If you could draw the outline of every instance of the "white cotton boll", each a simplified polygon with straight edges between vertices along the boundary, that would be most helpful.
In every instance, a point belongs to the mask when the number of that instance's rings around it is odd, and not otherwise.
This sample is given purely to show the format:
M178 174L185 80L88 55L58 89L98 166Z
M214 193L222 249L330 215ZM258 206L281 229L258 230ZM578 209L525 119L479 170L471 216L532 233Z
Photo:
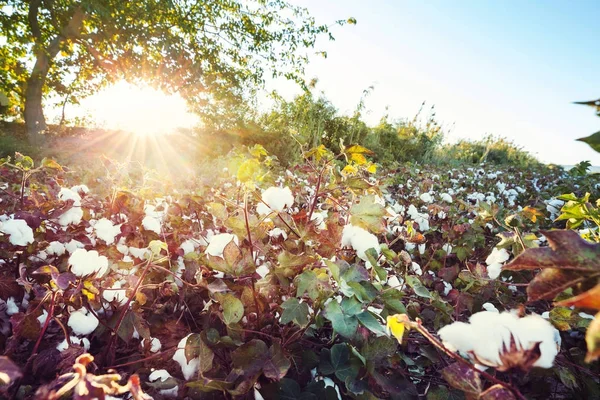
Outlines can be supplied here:
M321 231L327 229L325 221L328 215L328 213L325 209L325 211L317 212L315 211L311 217L311 221L315 221L315 225L317 230Z
M292 206L294 202L294 198L292 193L289 187L282 188L276 187L270 187L263 192L261 196L264 203L265 203L269 206L271 210L278 212L282 211L286 208Z
M146 248L129 247L129 251L130 255L141 260L145 260L149 258L151 255L151 251L147 248Z
M184 378L187 380L189 380L195 375L199 368L199 364L200 362L199 358L193 358L188 362L185 355L185 348L188 338L191 334L183 338L178 344L178 348L173 356L173 360L180 364Z
M406 251L411 252L416 248L416 244L408 242L407 243L406 241L405 246Z
M104 256L100 256L96 250L88 251L84 249L76 249L69 258L69 265L71 265L71 272L78 276L86 276L95 273L99 276L104 275L108 269L108 259Z
M489 312L494 312L499 313L498 309L491 303L487 302L482 305L482 307L483 309Z
M88 339L86 338L79 338L75 336L70 336L70 339L71 345L76 345L81 346L87 351L90 347L90 343ZM62 352L68 348L68 344L66 339L63 340L63 341L59 343L55 348L61 352Z
M28 226L26 221L21 219L11 219L0 223L0 232L5 234L10 235L9 240L12 245L21 246L26 246L34 241L33 230Z
M449 283L445 281L442 281L443 285L444 285L444 289L443 294L444 296L448 296L448 295L452 289L452 285Z
M184 255L191 253L193 253L195 249L195 243L193 240L189 239L185 241L180 245L180 247L184 253Z
M68 325L76 335L83 336L87 335L93 332L98 326L99 322L95 315L90 312L85 308L82 308L78 310L71 313L68 321Z
M268 232L269 237L273 238L277 238L282 237L285 241L287 238L287 233L280 228L276 228L278 227L275 228Z
M65 227L71 224L75 224L75 225L80 223L83 217L83 210L80 206L74 205L72 207L58 217L58 222L61 226Z
M454 352L458 352L464 355L473 350L473 344L478 338L475 337L472 327L468 324L463 322L455 322L445 326L438 331L438 333L444 345L450 350Z
M58 199L62 201L65 201L72 200L74 205L79 206L81 205L81 197L77 192L67 188L61 188L58 195Z
M151 373L148 378L150 382L155 382L159 380L163 382L172 377L169 372L163 369L159 369L161 370L156 370ZM165 389L160 389L159 392L162 396L167 397L178 397L178 386L175 381L175 386L171 388Z
M421 244L419 244L418 247L419 254L422 255L424 254L426 247L425 243Z
M114 225L111 221L106 218L101 218L103 219L98 220L94 226L94 230L97 237L102 240L108 245L113 244L116 236L122 231L120 229L121 225Z
M497 182L496 183L496 187L497 187L499 192L501 193L505 191L506 187L506 184L499 181Z
M60 256L66 253L66 248L64 244L60 242L56 241L52 241L45 250L47 254L52 255Z
M44 325L46 321L48 316L48 312L46 310L42 310L42 313L37 319L40 324L40 326L42 326Z
M413 272L417 275L421 276L423 272L422 271L421 267L418 263L414 262L412 262L411 267L410 267Z
M65 244L65 250L70 254L74 253L77 249L82 249L86 246L81 242L73 239L72 240Z
M494 264L489 264L487 267L487 271L488 275L491 279L495 279L499 277L499 276L502 271L502 267L503 265L499 263L492 263Z
M429 193L424 193L419 196L422 201L426 203L431 203L433 202L433 198L431 194Z
M152 231L158 234L162 233L161 232L161 221L151 216L145 216L143 220L142 221L142 225L144 229L148 231Z
M15 297L9 297L6 302L7 308L5 312L6 312L6 314L10 316L18 313L19 311L19 307L18 307L14 298Z
M407 213L412 220L413 220L419 225L419 229L424 232L429 230L429 216L430 215L426 214L419 213L415 206L411 204L408 209Z
M442 248L447 254L448 254L452 253L453 247L452 245L448 244L444 244Z
M392 288L394 288L398 290L401 290L404 283L404 281L402 278L398 278L396 275L388 277L387 281L387 285Z
M447 213L443 211L440 211L438 214L438 218L441 219L445 219L447 217Z
M257 204L256 210L259 215L267 215L271 213L272 211L267 205L261 202Z
M555 358L559 351L561 342L560 335L557 329L553 327L551 323L538 315L529 315L519 320L519 326L518 335L521 343L524 348L530 348L540 341L540 347L541 357L532 365L536 367L547 368L552 368Z
M120 305L125 304L127 300L126 289L122 289L122 283L118 281L113 284L111 288L103 290L103 299L110 303L114 301Z
M595 316L584 312L580 312L579 315L581 318L588 319L595 319Z
M269 271L270 273L270 268L266 265L264 264L256 268L256 273L257 273L263 278L268 275Z
M240 243L236 235L227 233L221 233L223 234L218 234L211 237L208 246L205 251L209 255L217 257L223 257L223 252L226 246L232 241L237 245Z
M150 340L150 352L155 353L161 350L162 346L162 344L158 338L155 338L151 337ZM141 342L141 345L144 346L147 339L143 338Z
M368 249L373 248L379 256L381 249L377 237L362 228L347 224L343 229L341 243L342 247L351 247L355 250L358 257L365 261L369 261L365 253Z

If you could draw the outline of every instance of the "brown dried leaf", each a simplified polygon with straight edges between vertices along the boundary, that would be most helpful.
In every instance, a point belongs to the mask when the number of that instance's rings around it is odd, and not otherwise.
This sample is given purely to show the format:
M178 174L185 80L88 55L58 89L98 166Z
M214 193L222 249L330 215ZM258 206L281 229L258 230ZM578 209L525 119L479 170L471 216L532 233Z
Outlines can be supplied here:
M595 317L590 324L587 330L586 335L586 342L588 351L586 355L585 361L588 363L592 362L600 358L600 312L595 315Z
M532 280L527 288L528 301L535 301L545 299L550 300L568 288L582 281L584 277L576 271L563 270L554 268L548 268L543 270Z
M589 290L574 297L555 303L556 306L560 306L569 307L573 306L583 308L587 308L596 310L600 310L600 284L597 284L595 287Z
M479 374L474 371L466 365L459 362L450 365L442 370L442 375L449 385L464 392L468 395L470 394L477 396L482 392L482 383Z
M496 384L487 389L486 391L481 394L480 400L514 400L515 398L514 394L509 390L498 384Z
M593 244L588 242L581 238L577 232L570 230L556 230L552 231L541 231L546 237L550 247L536 248L528 249L518 256L510 263L502 268L505 270L514 270L512 271L553 268L575 271L586 272L593 272L600 271L600 244Z

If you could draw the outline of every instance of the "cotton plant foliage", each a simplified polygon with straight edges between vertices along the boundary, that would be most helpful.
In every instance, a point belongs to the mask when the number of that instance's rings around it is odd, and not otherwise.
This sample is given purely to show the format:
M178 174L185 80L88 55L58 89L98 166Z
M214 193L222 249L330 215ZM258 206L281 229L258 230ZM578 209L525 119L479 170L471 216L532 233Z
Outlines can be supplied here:
M0 284L0 351L5 351L20 372L47 369L22 381L41 395L57 388L54 378L71 372L76 356L85 351L95 357L96 371L88 367L84 380L110 368L139 379L139 387L129 386L156 398L210 397L303 398L398 398L426 393L431 398L471 397L476 398L552 398L554 392L580 398L595 398L588 378L600 370L591 362L598 353L595 286L597 277L596 181L582 176L575 179L559 169L521 170L488 165L459 167L400 165L393 170L375 167L372 153L362 146L340 143L338 155L321 146L303 153L306 161L285 169L262 146L236 150L228 157L211 162L202 178L166 182L151 172L106 162L99 173L69 169L41 170L28 178L20 201L23 171L1 164L0 173L11 183L0 191ZM6 367L0 356L0 377ZM566 238L554 232L569 232Z

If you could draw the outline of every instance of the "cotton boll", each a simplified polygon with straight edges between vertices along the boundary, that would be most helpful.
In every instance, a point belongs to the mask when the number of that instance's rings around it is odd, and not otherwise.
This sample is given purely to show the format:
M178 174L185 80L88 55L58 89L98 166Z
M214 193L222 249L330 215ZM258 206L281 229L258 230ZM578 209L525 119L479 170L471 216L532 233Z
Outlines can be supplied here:
M178 348L173 356L173 360L180 364L184 378L189 381L198 371L200 362L199 358L193 358L188 362L185 355L185 348L188 338L191 334L182 339L178 344Z
M163 382L172 377L169 372L164 369L159 369L161 370L156 370L151 373L148 378L150 382L154 382L159 380ZM158 390L160 394L166 397L178 397L178 386L175 381L175 386L171 388Z
M440 198L444 201L448 203L452 203L453 201L453 200L450 194L446 193L442 193L440 196Z
M280 212L284 210L284 208L291 207L294 202L294 198L292 193L289 187L282 188L274 187L270 187L263 192L261 197L263 202L267 204L272 211Z
M368 249L373 248L379 256L381 249L377 237L360 227L358 227L348 224L343 228L341 243L342 247L351 247L355 250L358 257L365 261L369 261L365 253Z
M113 244L116 236L122 231L120 229L121 225L114 225L111 221L106 218L102 218L95 223L94 228L95 233L97 238L101 239L108 245Z
M431 203L433 202L433 198L430 193L424 193L419 196L422 201L426 203Z
M152 253L151 252L148 248L129 247L129 250L128 250L131 255L132 256L141 260L145 260L149 258L150 257Z
M404 281L402 278L398 278L396 275L388 277L387 284L389 287L394 288L398 290L402 290L402 287L404 283Z
M88 351L90 347L90 343L88 339L86 338L79 338L75 336L70 336L70 339L71 345L75 345L82 346L86 352L87 351ZM55 348L61 352L62 352L68 348L68 344L66 339L63 340L63 341L59 343Z
M259 215L267 215L271 213L272 211L267 205L261 202L257 204L256 210Z
M442 281L443 285L444 285L444 289L443 294L444 296L448 296L448 295L452 289L452 285L449 283L445 281Z
M277 238L282 237L284 241L285 240L287 239L287 233L280 228L275 228L268 232L269 237L273 238Z
M143 218L142 223L143 228L148 231L152 231L158 234L162 233L161 232L161 221L151 216L148 216L148 215Z
M95 273L99 276L102 276L108 269L108 259L104 256L100 256L97 251L93 250L91 251L87 251L83 249L76 249L69 258L69 265L71 265L71 272L78 276L86 276Z
M495 279L498 278L501 272L502 268L503 265L499 263L494 263L487 266L487 268L488 275L491 279Z
M10 235L9 240L12 245L21 246L26 246L34 241L33 230L28 226L26 221L21 219L10 219L0 223L0 232L5 234Z
M71 313L68 321L68 325L76 335L82 336L87 335L91 333L95 330L99 323L98 319L90 312L86 308L82 308L78 310Z
M494 248L491 254L487 257L485 261L488 266L487 268L488 274L490 278L495 279L500 275L502 266L504 262L505 262L509 259L510 255L505 249L500 249Z
M83 217L83 209L79 206L73 205L72 207L58 217L58 222L61 226L65 227L71 224L76 225L80 223Z
M473 344L478 338L475 337L472 327L468 324L463 322L455 322L445 326L438 331L438 333L445 347L454 352L457 351L464 355L473 350Z
M489 312L494 312L499 313L498 309L491 303L487 302L482 305L482 307L483 309Z
M449 244L444 244L442 248L447 254L448 254L452 253L453 247Z
M82 249L86 246L81 242L73 239L72 240L65 244L65 249L69 254L73 254L77 249Z
M150 352L155 353L161 350L162 346L162 344L158 338L155 338L151 337L150 340ZM142 338L141 345L144 346L145 346L145 342L148 340L144 338L143 340Z
M256 268L256 273L257 273L263 278L268 275L269 271L270 273L270 268L264 264Z
M66 201L71 200L73 201L73 204L78 206L81 205L81 197L78 192L72 190L67 188L61 188L58 195L58 199L62 201Z
M104 299L109 303L115 301L117 304L122 305L126 303L127 301L126 289L122 289L121 290L122 286L121 282L117 281L112 286L110 289L105 289L102 294Z
M6 302L7 308L5 312L6 312L6 314L10 316L18 313L19 311L19 307L18 307L14 298L15 297L9 297Z
M89 189L85 184L79 184L81 185L72 186L70 190L75 193L80 194L88 194L90 190Z
M188 239L181 244L180 247L183 251L184 255L194 252L195 248L194 241L190 239Z
M419 244L418 247L419 254L422 255L424 254L426 247L425 243L421 244Z
M225 248L229 243L233 241L237 245L240 243L236 235L227 233L214 235L210 239L209 244L205 251L207 255L208 254L215 257L223 257L223 252Z
M326 225L325 220L327 217L328 213L325 209L325 211L317 212L315 211L311 217L311 221L315 221L315 225L317 230L321 231L327 229Z
M42 313L37 319L40 324L40 326L42 326L44 325L46 321L48 316L48 312L46 310L42 310Z
M419 264L415 262L412 262L411 266L411 270L417 275L421 276L423 272Z
M52 241L45 250L47 254L52 255L60 256L66 253L66 248L64 244L60 242L56 241Z

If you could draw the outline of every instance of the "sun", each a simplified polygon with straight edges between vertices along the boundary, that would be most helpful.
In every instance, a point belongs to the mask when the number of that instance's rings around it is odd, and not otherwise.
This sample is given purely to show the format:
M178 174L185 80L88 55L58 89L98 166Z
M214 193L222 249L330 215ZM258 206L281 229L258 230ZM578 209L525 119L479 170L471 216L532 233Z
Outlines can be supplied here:
M124 81L121 81L82 101L80 109L81 113L92 118L94 124L105 129L121 130L143 136L158 136L172 133L181 128L191 129L199 123L198 117L188 112L185 100L180 95L168 95L149 86L140 86L131 84Z

